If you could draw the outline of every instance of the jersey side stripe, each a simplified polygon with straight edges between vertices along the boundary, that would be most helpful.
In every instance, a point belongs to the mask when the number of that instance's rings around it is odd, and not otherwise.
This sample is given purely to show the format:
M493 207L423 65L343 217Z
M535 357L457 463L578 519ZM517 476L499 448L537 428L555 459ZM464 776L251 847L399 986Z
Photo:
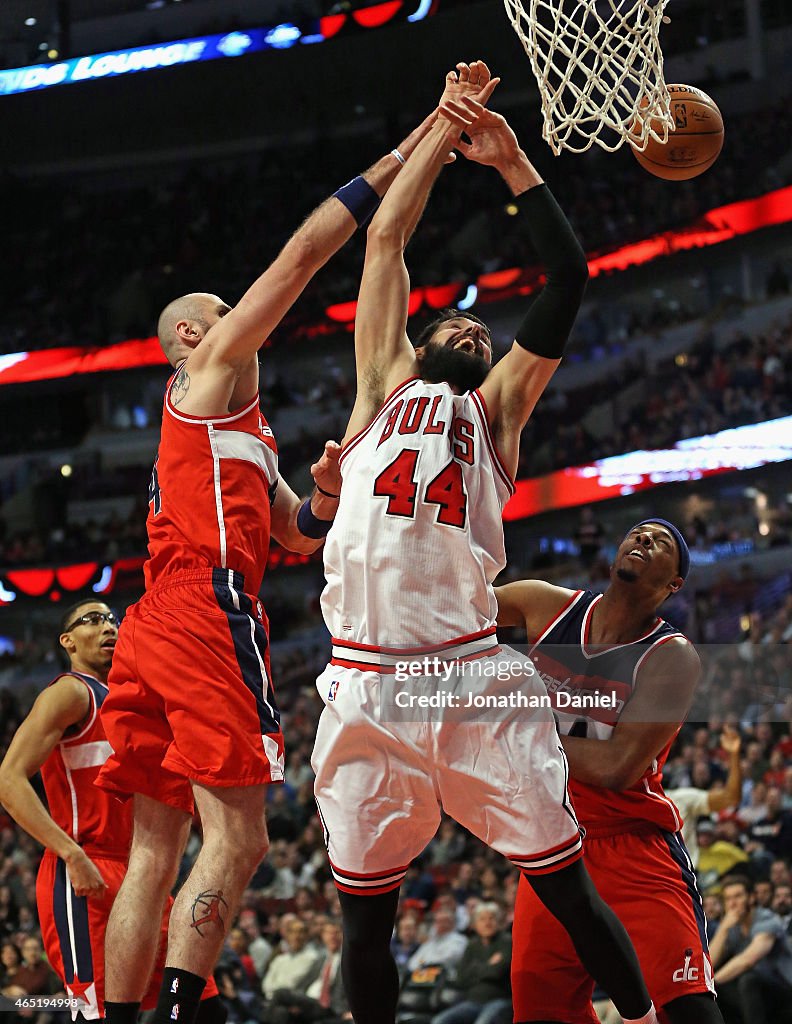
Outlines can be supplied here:
M220 456L217 443L217 439L213 425L210 421L207 425L207 430L213 461L213 479L217 520L219 534L220 566L225 569L227 564L227 543L223 504L220 468Z
M258 390L250 402L240 410L227 414L209 417L199 417L177 412L171 400L171 390L175 379L175 375L167 386L165 407L170 415L177 420L186 423L198 425L203 425L232 422L241 418L259 404L259 395Z
M532 646L530 654L536 648L563 619L574 606L582 597L585 591L579 590L573 594L554 617L550 620Z
M632 685L634 690L636 683L639 670L642 666L646 658L658 648L670 640L677 638L687 639L680 632L675 632L659 638L647 648L637 662L633 671Z
M508 489L510 496L515 493L514 482L505 467L495 445L487 415L486 404L478 390L470 393L473 404L479 416L485 441L492 461L501 479Z

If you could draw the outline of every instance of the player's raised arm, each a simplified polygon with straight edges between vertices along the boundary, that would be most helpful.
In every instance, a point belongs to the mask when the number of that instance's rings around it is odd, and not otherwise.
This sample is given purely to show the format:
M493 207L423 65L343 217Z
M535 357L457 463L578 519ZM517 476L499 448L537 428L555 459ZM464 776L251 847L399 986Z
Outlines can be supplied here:
M75 676L66 675L40 694L32 709L15 734L0 768L0 801L18 824L28 833L66 862L75 892L80 896L101 895L106 887L99 871L78 844L57 825L37 795L29 780L40 769L62 738L67 729L81 722L89 712L91 704L87 685Z
M404 260L404 250L421 216L432 186L444 164L448 162L463 130L470 126L483 108L476 104L469 110L459 104L463 95L470 95L485 104L500 79L491 79L489 70L483 62L477 61L469 65L460 63L447 77L438 117L388 192L368 229L366 254L356 314L355 343L358 396L346 436L350 436L366 425L389 391L416 370L415 354L406 334L409 291L409 278Z
M496 168L516 198L528 235L546 271L546 284L533 303L517 332L513 348L495 366L481 387L499 448L508 469L516 471L519 448L519 435L538 399L558 365L581 303L588 276L587 262L583 251L560 207L520 146L514 133L502 115L485 110L467 132L471 144L460 143L459 148L467 158Z
M158 333L171 365L182 367L173 395L184 413L201 416L227 412L224 403L244 372L250 398L255 392L258 380L254 359L258 350L302 292L312 277L374 212L406 160L437 118L434 111L393 150L322 203L297 229L270 267L255 281L233 309L214 296L199 293L178 298L166 308L160 318Z

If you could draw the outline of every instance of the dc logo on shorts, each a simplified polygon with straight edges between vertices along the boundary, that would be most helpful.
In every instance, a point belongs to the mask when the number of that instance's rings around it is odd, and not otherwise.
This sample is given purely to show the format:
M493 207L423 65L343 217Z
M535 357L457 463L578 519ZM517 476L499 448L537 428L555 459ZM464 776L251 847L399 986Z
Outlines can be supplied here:
M336 698L336 697L340 683L335 680L331 682L328 695L328 701L333 702Z

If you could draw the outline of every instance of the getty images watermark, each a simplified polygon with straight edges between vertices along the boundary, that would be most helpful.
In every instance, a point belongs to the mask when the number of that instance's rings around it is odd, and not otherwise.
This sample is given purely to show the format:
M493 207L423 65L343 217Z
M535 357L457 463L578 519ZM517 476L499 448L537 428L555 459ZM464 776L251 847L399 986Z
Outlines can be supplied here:
M641 721L657 723L677 722L686 717L689 722L731 721L745 728L762 722L773 723L786 735L792 736L792 644L742 642L733 644L696 644L701 667L690 706L680 707L675 664L659 656L663 646L650 643L598 648L591 645L542 645L542 649L500 647L500 653L453 661L440 655L412 656L383 665L377 689L382 722L502 721L517 713L536 723L547 719L547 709L563 721L583 718L612 726L631 699L641 671L651 669L653 700L641 704Z
M521 710L536 712L540 709L572 713L595 709L601 713L617 714L624 704L616 693L606 688L584 690L575 686L551 686L528 656L510 648L502 648L498 655L450 661L436 655L406 658L393 663L392 673L381 675L380 710L382 721L415 721L465 719L485 718L493 721Z

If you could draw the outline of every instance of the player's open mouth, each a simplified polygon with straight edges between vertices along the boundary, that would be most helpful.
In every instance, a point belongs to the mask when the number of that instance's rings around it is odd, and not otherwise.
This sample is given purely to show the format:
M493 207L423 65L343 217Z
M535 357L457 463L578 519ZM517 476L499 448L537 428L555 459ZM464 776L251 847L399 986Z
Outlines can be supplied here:
M643 561L646 560L646 554L642 551L638 549L633 549L627 553L627 557L637 558Z
M469 338L463 338L453 344L453 350L458 350L463 349L469 352L474 353L476 350L475 342Z
M116 643L116 639L105 641L100 645L102 649L114 650Z

